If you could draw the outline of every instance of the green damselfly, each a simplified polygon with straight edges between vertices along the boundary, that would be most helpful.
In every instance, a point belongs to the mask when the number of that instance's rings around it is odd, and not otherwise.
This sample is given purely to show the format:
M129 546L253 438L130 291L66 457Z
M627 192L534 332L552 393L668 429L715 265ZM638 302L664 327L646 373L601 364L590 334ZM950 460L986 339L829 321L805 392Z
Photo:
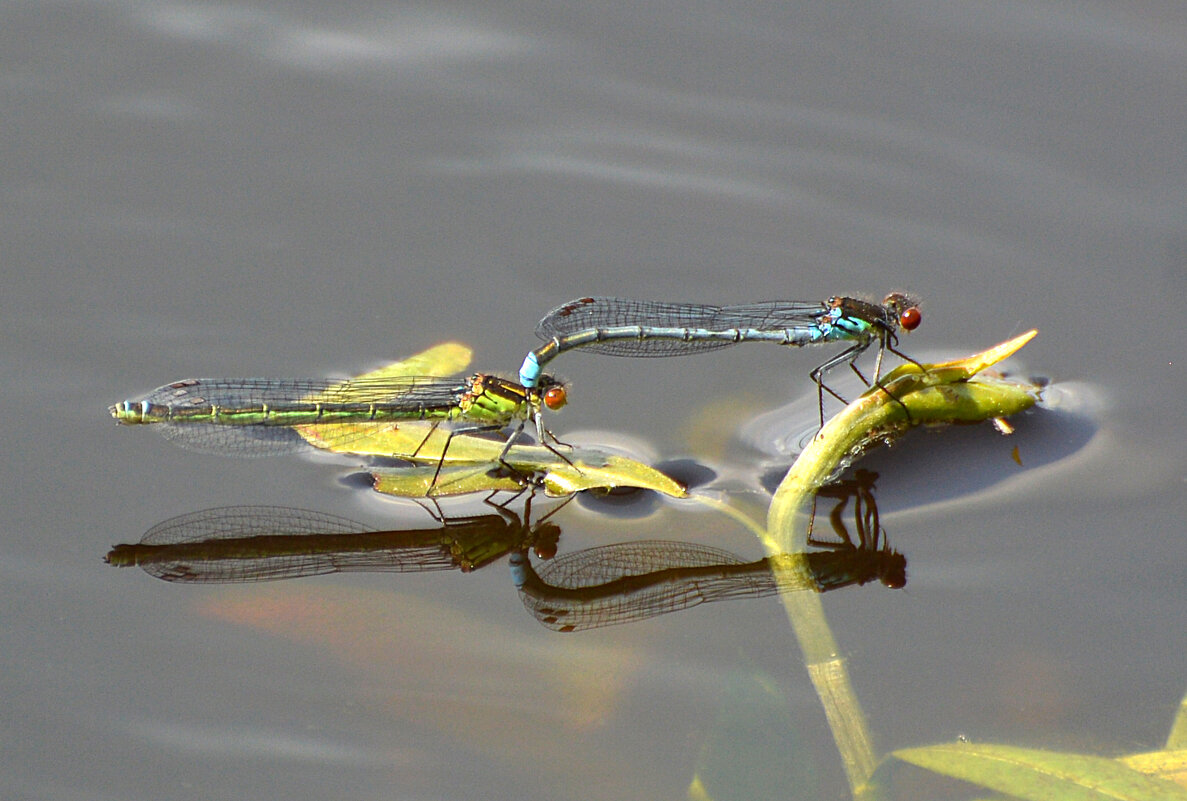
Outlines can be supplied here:
M439 424L447 424L450 434L494 431L519 422L499 457L500 463L530 418L535 420L542 445L550 448L540 414L541 407L557 410L567 402L566 386L549 377L532 389L495 376L478 373L465 378L372 374L348 379L189 379L170 383L151 392L108 407L113 418L125 425L151 425L180 446L199 451L242 456L270 455L311 446L346 453L358 452L442 463L449 441L437 452L423 454L420 449ZM412 421L430 421L431 425L415 447L404 446L387 454L382 451L382 435Z

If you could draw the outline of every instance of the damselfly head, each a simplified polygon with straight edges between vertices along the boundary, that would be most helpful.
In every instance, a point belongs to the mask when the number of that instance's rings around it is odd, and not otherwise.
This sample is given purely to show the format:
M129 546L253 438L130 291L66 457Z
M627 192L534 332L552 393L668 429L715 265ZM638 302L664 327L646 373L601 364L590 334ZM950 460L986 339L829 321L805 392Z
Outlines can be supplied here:
M887 295L883 301L883 305L895 314L899 326L906 331L912 331L921 324L922 317L917 300L905 294L895 292Z
M543 402L546 407L554 411L558 410L567 404L567 392L564 387L559 385L554 387L549 388L544 394Z
M553 411L559 410L567 404L567 391L564 385L550 376L544 375L538 381L538 388L540 392L540 399L544 406Z

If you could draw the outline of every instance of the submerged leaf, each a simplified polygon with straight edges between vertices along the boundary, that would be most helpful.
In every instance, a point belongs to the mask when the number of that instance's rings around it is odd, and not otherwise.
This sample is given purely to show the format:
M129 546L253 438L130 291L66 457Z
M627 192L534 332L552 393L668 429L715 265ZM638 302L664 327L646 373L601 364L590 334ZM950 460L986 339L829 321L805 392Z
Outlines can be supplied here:
M805 711L787 699L777 678L759 673L732 672L726 676L723 686L711 695L719 709L713 719L707 720L687 797L717 801L752 801L756 799L805 799L821 797L822 770L802 721L798 719Z
M1021 799L1075 801L1170 801L1187 798L1187 790L1173 783L1141 773L1115 760L1101 757L988 744L955 743L899 750L891 754L897 759L940 774L965 781Z
M686 491L681 484L658 470L628 457L587 448L558 447L557 451L537 445L515 446L507 453L503 464L498 460L506 443L502 440L458 434L449 442L445 461L437 471L443 439L433 439L416 458L427 463L405 468L393 468L372 471L377 492L408 497L443 496L485 491L516 491L525 487L525 482L542 485L549 495L558 496L588 490L607 490L624 487L648 489L674 497L685 497Z

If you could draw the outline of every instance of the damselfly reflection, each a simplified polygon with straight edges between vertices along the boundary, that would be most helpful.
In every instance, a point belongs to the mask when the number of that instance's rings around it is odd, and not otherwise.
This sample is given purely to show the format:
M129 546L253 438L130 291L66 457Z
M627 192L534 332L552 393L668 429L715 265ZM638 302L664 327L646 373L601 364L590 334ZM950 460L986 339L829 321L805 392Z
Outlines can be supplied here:
M573 631L641 620L703 603L734 598L754 598L801 590L823 592L876 581L894 589L906 585L905 557L890 549L880 525L872 492L874 473L830 485L820 494L838 500L830 518L839 540L827 542L810 535L809 543L820 550L747 561L720 548L683 542L639 541L588 549L553 559L562 530L550 520L568 500L532 524L530 493L521 514L490 502L492 513L462 517L438 517L439 525L419 529L378 530L349 519L307 510L268 506L239 506L210 509L173 518L150 529L138 544L117 545L105 556L110 565L136 566L165 581L196 583L244 583L355 571L391 572L472 571L508 554L513 578L528 611L543 624L558 631ZM857 537L849 536L844 514L849 498L855 498L853 521ZM534 569L528 551L548 561Z
M512 575L526 608L540 623L556 631L571 632L643 620L709 602L740 598L757 598L795 591L825 592L876 580L888 588L900 588L906 585L906 556L891 550L879 522L872 490L876 474L860 471L863 475L829 485L820 494L839 500L829 517L840 540L832 543L809 535L809 543L822 550L797 554L785 554L748 562L729 552L709 546L669 541L638 541L598 547L560 556L535 569L525 550L510 556ZM856 544L844 524L843 513L850 497L855 498L854 517Z
M833 530L841 539L843 546L854 547L844 522L844 513L850 498L854 500L853 518L860 549L876 549L879 538L884 538L885 533L881 526L876 501L873 494L878 476L876 472L858 468L850 479L836 480L819 488L814 495L807 536L809 544L828 548L835 544L816 539L814 526L819 498L835 499L836 503L830 513L830 522Z
M530 524L530 497L522 518L508 508L491 504L493 513L440 519L440 525L421 529L378 530L349 519L313 511L269 506L240 506L216 508L175 517L150 529L138 544L118 544L105 556L108 563L122 567L137 565L150 574L166 581L201 583L228 583L266 581L342 572L421 572L457 569L466 572L482 567L510 552L532 549L545 556L554 553L561 530L547 520L552 513Z

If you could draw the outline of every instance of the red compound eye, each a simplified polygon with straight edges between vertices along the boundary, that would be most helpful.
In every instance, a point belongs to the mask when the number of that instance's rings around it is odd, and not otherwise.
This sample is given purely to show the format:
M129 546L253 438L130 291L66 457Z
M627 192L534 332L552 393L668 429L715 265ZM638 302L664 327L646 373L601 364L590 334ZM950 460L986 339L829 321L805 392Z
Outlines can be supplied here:
M901 312L899 321L902 328L908 331L912 331L920 325L922 318L921 313L917 307L911 307Z
M567 393L564 387L560 386L554 386L547 389L543 396L543 404L551 410L558 410L567 404Z

